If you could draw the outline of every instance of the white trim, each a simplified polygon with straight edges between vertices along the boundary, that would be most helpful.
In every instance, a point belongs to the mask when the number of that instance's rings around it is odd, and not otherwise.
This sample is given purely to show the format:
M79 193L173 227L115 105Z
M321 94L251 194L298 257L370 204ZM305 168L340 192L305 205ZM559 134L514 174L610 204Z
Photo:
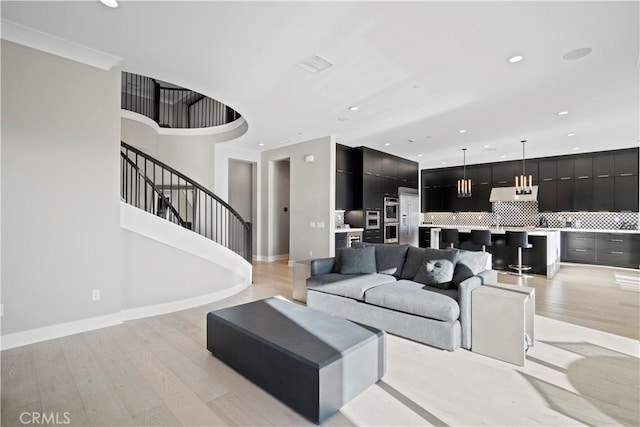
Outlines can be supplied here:
M272 262L289 258L289 254L281 254L277 255L273 255L269 256L263 255L256 255L252 258L255 260L258 261L268 262Z
M1 38L12 42L78 62L104 70L109 71L115 66L121 63L123 59L117 56L96 50L80 44L4 19L1 19Z
M165 128L161 127L153 120L143 115L125 109L121 109L121 117L125 119L133 120L153 128L159 135L188 136L217 135L222 135L226 133L230 133L245 125L246 121L243 117L241 117L232 122L222 125L212 127L200 128ZM242 135L232 134L228 140L234 139ZM221 140L220 142L225 142Z
M123 320L121 313L114 313L101 316L53 325L0 336L0 349L4 350L48 340L80 333L121 324Z
M122 316L124 321L126 321L148 317L174 312L184 310L218 301L236 294L249 287L251 283L244 282L235 286L211 293L200 296L159 304L122 310Z

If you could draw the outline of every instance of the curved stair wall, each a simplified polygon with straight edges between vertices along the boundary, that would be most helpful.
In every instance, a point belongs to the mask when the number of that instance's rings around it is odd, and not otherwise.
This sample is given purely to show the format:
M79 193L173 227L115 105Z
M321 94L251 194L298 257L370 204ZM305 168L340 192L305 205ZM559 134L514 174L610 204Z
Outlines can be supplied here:
M215 301L232 295L251 285L252 266L238 255L221 245L177 225L121 201L121 292L122 312L124 320L150 316L185 309Z

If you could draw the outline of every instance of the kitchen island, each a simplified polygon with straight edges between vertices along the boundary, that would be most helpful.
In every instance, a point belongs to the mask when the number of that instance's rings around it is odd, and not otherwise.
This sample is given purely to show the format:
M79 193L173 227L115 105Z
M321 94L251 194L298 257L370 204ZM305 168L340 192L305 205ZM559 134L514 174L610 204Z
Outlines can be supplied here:
M545 229L529 227L492 227L444 226L428 224L420 227L430 227L430 246L435 248L446 247L441 243L440 232L442 228L456 228L459 232L459 242L455 247L465 250L473 250L477 251L483 249L478 245L474 245L470 240L471 229L490 229L492 245L485 249L492 254L492 268L496 270L509 270L508 265L517 263L517 248L506 246L506 231L527 231L532 248L523 250L523 264L531 267L530 273L544 275L550 278L554 276L559 267L561 255L561 240L560 231L556 229Z

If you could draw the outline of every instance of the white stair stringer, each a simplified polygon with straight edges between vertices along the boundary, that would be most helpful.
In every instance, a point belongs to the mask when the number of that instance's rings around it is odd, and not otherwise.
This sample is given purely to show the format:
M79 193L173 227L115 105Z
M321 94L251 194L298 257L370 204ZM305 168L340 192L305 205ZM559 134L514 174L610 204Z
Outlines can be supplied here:
M217 301L237 293L251 285L252 275L252 265L241 256L221 245L196 233L121 201L120 215L121 233L121 295L123 320L152 316L185 309Z

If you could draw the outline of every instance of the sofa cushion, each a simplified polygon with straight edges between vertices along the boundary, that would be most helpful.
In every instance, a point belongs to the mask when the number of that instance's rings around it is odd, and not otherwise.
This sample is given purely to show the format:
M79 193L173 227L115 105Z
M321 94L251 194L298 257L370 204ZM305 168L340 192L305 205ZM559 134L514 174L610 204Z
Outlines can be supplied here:
M486 266L489 258L489 253L485 252L474 251L458 250L457 258L452 281L452 286L457 287L463 281L473 276L477 275L486 270Z
M371 246L375 248L376 256L376 272L384 274L388 274L400 277L408 250L410 245L406 244L401 245L395 244L386 244L364 243L354 243L352 247L367 247Z
M376 259L375 248L371 247L365 247L361 248L343 248L341 255L341 263L340 274L346 275L359 274L369 274L376 273Z
M312 290L344 297L355 299L360 301L364 301L364 295L367 290L381 285L395 282L395 278L391 276L382 274L350 275L344 275L333 273L309 277L307 280L307 288Z
M452 280L457 257L457 250L443 250L428 248L425 253L425 257L414 279L416 282L437 287L443 289L447 289L450 285Z
M450 296L428 290L427 287L415 282L406 280L400 280L395 283L378 286L367 290L364 297L365 302L374 305L402 312L438 320L445 321L454 321L458 319L460 312L459 306L456 300Z
M400 276L403 279L413 280L419 269L425 256L426 248L418 248L410 246L407 252L406 258L404 263L402 272Z
M342 250L345 248L337 248L339 249L335 249L335 257L334 266L332 272L335 273L340 273L342 260Z

